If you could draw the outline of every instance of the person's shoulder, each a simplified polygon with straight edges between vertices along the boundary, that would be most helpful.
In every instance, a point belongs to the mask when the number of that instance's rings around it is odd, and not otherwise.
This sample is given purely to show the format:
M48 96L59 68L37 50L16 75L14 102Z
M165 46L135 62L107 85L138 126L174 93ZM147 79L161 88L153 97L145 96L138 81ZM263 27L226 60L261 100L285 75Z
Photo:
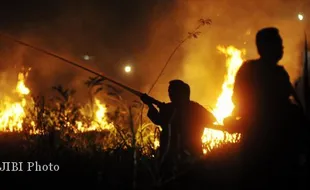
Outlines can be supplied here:
M243 63L243 65L252 65L257 63L260 61L257 59L248 59L250 60L245 60Z
M280 65L277 65L276 68L280 71L286 73L287 73L287 72L284 66Z
M257 66L259 61L258 59L250 59L252 60L247 60L243 62L240 68L241 69L249 69L253 68Z
M253 70L255 70L255 68L258 64L257 65L258 61L259 60L254 60L254 59L252 60L248 60L244 61L238 70L238 73L236 74L240 75L240 74L242 75L243 73L247 73Z
M190 105L193 106L198 107L202 107L202 105L195 101L191 100L190 101Z
M194 101L191 101L191 104L193 113L195 113L199 118L199 116L203 118L207 119L211 121L215 121L216 120L212 112L206 108L202 105Z
M204 107L204 106L195 101L190 101L190 104L193 109L198 110L202 110L210 112Z
M281 76L286 78L290 78L289 74L288 73L284 67L285 66L279 65L277 65L278 75L282 75Z

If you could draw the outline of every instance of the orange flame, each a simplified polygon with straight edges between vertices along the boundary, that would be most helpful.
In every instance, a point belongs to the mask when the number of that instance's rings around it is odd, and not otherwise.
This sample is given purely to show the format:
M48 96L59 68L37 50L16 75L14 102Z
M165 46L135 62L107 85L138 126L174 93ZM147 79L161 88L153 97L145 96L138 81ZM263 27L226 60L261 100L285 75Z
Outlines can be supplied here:
M226 117L231 116L234 108L234 105L232 101L233 87L235 81L235 77L239 68L242 64L244 60L243 60L242 56L245 55L245 50L240 50L232 46L226 47L218 46L217 48L220 52L225 54L227 58L226 61L227 73L224 80L222 87L222 91L217 101L215 109L212 112L217 120L214 124L219 126L223 125L223 121ZM204 149L203 150L205 154L215 148L219 147L223 144L228 143L234 143L239 142L240 138L240 134L231 134L218 130L214 130L205 128L204 133L202 137L202 141L204 145Z
M96 98L95 99L95 107L96 105L95 115L94 119L91 121L91 125L89 126L88 127L85 123L84 125L83 122L79 121L76 122L77 127L77 131L76 132L96 131L111 130L115 127L114 126L113 123L107 121L107 119L106 115L107 109L105 105L100 102L101 101ZM83 114L87 114L84 110L80 110Z
M11 97L7 96L3 97L1 102L0 105L0 131L8 132L17 131L22 131L23 120L26 116L25 109L27 102L25 96L29 94L30 90L26 87L25 82L25 78L27 74L22 73L18 73L18 80L16 88L14 92L14 94L16 94L20 97L19 101L14 102Z
M23 122L26 117L26 106L33 104L32 99L26 98L31 92L29 88L25 84L28 73L18 73L18 81L14 93L18 95L19 99L18 101L14 101L8 96L3 97L0 103L0 131L8 132L17 131L23 131ZM219 46L216 48L227 56L226 63L227 70L222 87L222 91L218 98L215 109L212 112L218 121L213 124L220 127L223 123L224 118L230 116L234 108L231 98L233 93L233 87L235 80L235 76L243 61L242 57L245 53L245 50L239 50L232 46L226 47ZM101 103L99 99L95 98L95 105L94 116L90 124L79 121L67 125L77 129L73 132L77 133L91 131L100 131L107 130L114 134L117 132L113 122L109 122L106 116L107 108L104 104ZM205 154L209 152L213 149L227 143L237 143L240 139L240 134L231 134L218 130L213 130L205 128L202 138L203 146L203 150ZM29 132L36 134L40 132L36 128L36 123L32 120L30 123L33 130ZM158 139L154 138L153 141L153 147L156 148L160 145ZM149 141L150 136L154 136L151 132L142 136L149 136L141 141ZM84 115L90 114L86 110L81 109L80 112Z

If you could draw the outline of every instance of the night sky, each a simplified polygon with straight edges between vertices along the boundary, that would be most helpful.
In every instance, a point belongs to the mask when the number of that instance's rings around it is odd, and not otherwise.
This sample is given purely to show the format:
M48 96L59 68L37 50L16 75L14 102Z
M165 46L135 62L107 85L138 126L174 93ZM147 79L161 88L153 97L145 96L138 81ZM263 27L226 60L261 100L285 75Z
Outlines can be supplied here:
M160 4L160 8L162 12L169 11L169 3L162 4L166 1L151 0L147 1L140 0L128 1L125 0L93 1L84 2L62 1L48 1L44 2L36 1L27 1L27 3L17 3L22 1L7 1L1 5L0 14L1 29L14 34L23 33L29 33L41 35L50 35L50 37L57 38L69 41L77 46L88 41L95 41L99 43L104 43L106 48L117 48L121 46L128 51L133 48L128 46L134 41L138 49L143 47L148 34L146 30L152 15L152 9ZM84 48L90 53L97 51L92 47ZM77 41L82 38L80 44ZM133 38L128 37L133 35Z

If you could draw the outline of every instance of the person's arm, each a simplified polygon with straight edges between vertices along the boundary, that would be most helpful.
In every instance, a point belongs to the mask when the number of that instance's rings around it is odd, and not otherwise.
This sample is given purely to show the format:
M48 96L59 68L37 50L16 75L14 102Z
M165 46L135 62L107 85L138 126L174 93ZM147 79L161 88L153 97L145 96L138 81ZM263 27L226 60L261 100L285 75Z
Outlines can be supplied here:
M163 124L163 120L162 115L155 107L154 105L156 105L161 111L161 107L165 104L151 97L146 94L144 94L139 98L141 99L143 103L147 105L149 109L147 115L150 120L155 124L157 125L161 125Z
M164 103L159 101L152 97L146 94L143 94L140 98L143 103L149 106L150 105L154 104L155 105L158 107L162 106Z
M157 109L155 108L153 104L149 104L148 106L149 108L147 115L150 120L156 125L162 125L162 119L161 115Z

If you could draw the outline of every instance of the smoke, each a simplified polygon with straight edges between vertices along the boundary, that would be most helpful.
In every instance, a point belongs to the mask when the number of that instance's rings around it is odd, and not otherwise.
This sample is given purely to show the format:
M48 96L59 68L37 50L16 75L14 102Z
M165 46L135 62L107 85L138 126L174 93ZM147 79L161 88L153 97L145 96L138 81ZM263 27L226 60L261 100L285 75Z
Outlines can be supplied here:
M239 0L235 1L226 1L222 0L206 1L193 0L185 4L181 1L178 2L187 8L187 16L184 30L189 31L195 24L196 18L205 17L209 17L214 21L211 29L202 30L199 39L190 41L183 47L183 62L182 60L183 72L181 78L190 84L192 89L192 99L196 100L205 105L215 106L218 97L221 92L221 85L223 82L226 70L225 65L225 55L219 53L216 46L220 45L227 46L232 45L240 49L246 49L246 54L245 59L253 59L258 58L255 45L255 36L257 31L264 27L274 26L278 28L283 38L284 46L284 56L281 62L289 73L291 82L294 82L300 74L301 68L301 64L300 57L302 56L305 24L297 19L298 12L302 12L306 15L306 10L301 10L305 5L306 1L287 1L283 0L269 1L265 0L259 1L250 0L246 1Z
M19 12L15 11L1 13L1 18L10 18L12 22L6 21L3 30L26 42L45 49L100 72L118 81L144 92L148 91L173 50L186 35L196 27L200 18L210 18L213 22L212 26L200 28L201 34L198 38L186 41L173 57L151 94L158 99L167 100L167 89L169 81L176 78L183 79L191 85L192 99L196 100L205 105L214 105L220 92L225 73L225 56L218 52L216 45L233 45L240 49L244 48L247 52L246 58L257 58L254 40L255 34L258 29L268 26L275 26L279 28L284 39L285 53L282 63L288 71L293 82L300 74L300 60L304 25L296 19L298 12L307 12L303 8L307 7L305 1L286 1L282 0L270 1L265 0L259 1L243 1L205 0L177 1L135 0L127 1L115 0L113 1L98 1L76 2L53 1L53 4L40 4L35 7L30 3L20 5ZM32 67L28 82L33 93L46 95L51 93L51 86L61 84L68 88L76 88L79 98L85 98L86 87L83 82L91 75L54 58L18 45L1 38L1 55L0 68L2 72L13 72L15 65ZM123 70L124 64L131 64L133 73L126 74ZM86 61L81 58L87 54L94 58ZM126 98L131 99L130 93L126 93ZM25 5L30 9L27 13Z
M176 41L178 34L178 26L174 24L173 9L174 1L166 2L166 3L155 1L145 1L137 0L135 1L94 1L73 3L55 2L53 11L48 11L50 7L41 5L39 12L35 7L25 14L30 14L34 11L33 16L27 16L25 20L21 19L13 19L16 24L6 26L5 31L28 43L64 57L81 64L87 67L103 73L112 78L140 90L144 90L145 86L155 79L157 72L158 63L163 61L166 49L171 49L169 43ZM67 88L75 88L81 98L85 97L85 82L91 74L82 71L52 57L21 46L2 38L1 41L1 47L11 47L10 51L2 52L2 58L7 56L6 60L2 59L2 71L11 72L12 65L27 66L32 68L28 82L32 90L33 94L47 95L51 93L52 86L60 84ZM128 74L124 73L123 68L126 63L130 63L133 68L133 73ZM82 59L84 55L91 55L93 59L86 61ZM48 13L44 14L44 8ZM40 16L45 18L38 18Z

